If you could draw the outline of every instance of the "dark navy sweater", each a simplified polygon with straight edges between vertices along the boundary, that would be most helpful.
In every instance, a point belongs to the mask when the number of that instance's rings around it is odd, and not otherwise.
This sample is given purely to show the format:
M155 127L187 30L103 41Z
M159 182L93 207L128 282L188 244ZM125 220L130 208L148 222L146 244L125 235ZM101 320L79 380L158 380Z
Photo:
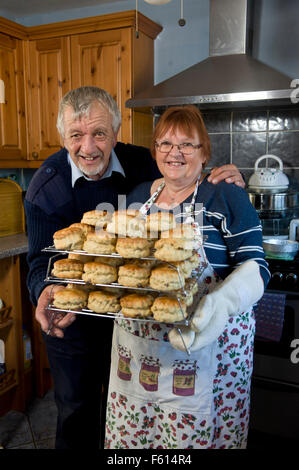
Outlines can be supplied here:
M88 181L83 177L76 181L73 189L71 182L71 168L67 159L67 152L65 148L51 156L44 162L31 180L24 203L27 225L29 248L27 259L29 267L27 282L32 302L36 305L39 296L45 285L44 280L46 276L49 254L41 252L42 249L53 244L53 236L54 232L81 220L83 213L95 209L99 203L106 202L117 208L118 194L127 194L138 184L161 176L155 162L152 158L148 149L118 142L114 150L124 170L126 178L114 171L111 176L98 181Z
M250 202L246 191L233 184L221 182L216 185L208 182L206 177L198 189L195 208L195 219L199 224L204 237L204 247L208 260L219 276L223 279L229 275L235 267L249 260L255 260L259 265L265 287L267 286L270 276L262 244L262 228L256 211ZM127 202L128 207L133 203L141 205L150 197L151 181L138 186L128 195ZM173 211L178 221L183 221L181 217L185 206L191 203L192 195L179 206ZM155 205L151 207L151 212L164 211Z

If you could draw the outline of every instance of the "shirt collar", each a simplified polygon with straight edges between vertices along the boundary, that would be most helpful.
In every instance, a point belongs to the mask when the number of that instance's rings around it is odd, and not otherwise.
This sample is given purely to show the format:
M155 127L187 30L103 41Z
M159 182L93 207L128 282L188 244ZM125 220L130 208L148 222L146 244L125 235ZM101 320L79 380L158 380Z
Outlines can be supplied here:
M125 174L123 168L118 159L114 150L115 149L112 149L110 158L108 166L105 172L99 180L110 177L112 174L112 172L117 172L121 174L125 177ZM72 186L73 188L76 182L79 178L83 177L88 181L95 181L91 178L90 178L83 174L83 173L75 164L70 156L68 151L67 156L69 165L70 163L71 169Z

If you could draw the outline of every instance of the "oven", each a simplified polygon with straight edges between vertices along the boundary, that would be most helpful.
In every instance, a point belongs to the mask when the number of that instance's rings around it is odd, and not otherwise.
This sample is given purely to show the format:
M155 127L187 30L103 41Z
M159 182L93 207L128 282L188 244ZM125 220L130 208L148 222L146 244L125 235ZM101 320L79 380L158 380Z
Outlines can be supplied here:
M282 440L290 445L299 440L299 258L292 261L274 260L268 260L271 274L271 278L265 294L281 294L285 296L282 329L280 338L273 341L256 335L254 350L254 363L252 385L251 408L250 429L262 433L276 437L278 443ZM259 315L257 310L256 317ZM256 320L258 325L258 317Z

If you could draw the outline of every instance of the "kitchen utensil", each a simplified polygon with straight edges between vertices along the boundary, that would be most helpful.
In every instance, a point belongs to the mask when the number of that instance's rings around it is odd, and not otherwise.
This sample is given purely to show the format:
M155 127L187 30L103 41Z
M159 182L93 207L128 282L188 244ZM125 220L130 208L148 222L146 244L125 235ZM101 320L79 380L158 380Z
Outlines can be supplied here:
M267 154L260 157L256 160L254 168L254 172L250 177L248 185L250 190L252 189L255 191L262 191L268 190L273 192L279 191L283 191L288 189L289 183L288 177L283 173L283 165L282 161L278 156ZM271 168L267 167L259 168L259 163L267 159L272 159L276 160L279 164L279 169L275 168Z
M281 259L288 260L293 260L298 252L299 248L299 243L295 241L282 239L278 239L272 238L274 239L268 239L263 241L263 247L267 258Z

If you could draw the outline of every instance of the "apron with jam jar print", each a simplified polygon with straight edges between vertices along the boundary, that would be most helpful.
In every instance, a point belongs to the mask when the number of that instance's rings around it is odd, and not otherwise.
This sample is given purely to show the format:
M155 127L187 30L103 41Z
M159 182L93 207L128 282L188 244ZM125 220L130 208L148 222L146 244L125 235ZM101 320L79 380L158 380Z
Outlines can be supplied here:
M246 447L249 418L250 388L253 358L253 346L255 327L253 311L249 311L229 318L224 330L217 340L199 350L190 353L179 351L173 348L168 339L168 333L174 325L170 324L124 319L115 319L112 347L110 380L107 407L105 449L149 449L242 448ZM185 223L192 223L198 240L197 249L200 259L205 261L205 267L198 278L200 297L212 291L221 280L210 265L205 254L200 229L194 218L195 202L199 183L197 183L191 202L184 210ZM164 187L164 181L156 191L140 209L141 215L146 215Z

